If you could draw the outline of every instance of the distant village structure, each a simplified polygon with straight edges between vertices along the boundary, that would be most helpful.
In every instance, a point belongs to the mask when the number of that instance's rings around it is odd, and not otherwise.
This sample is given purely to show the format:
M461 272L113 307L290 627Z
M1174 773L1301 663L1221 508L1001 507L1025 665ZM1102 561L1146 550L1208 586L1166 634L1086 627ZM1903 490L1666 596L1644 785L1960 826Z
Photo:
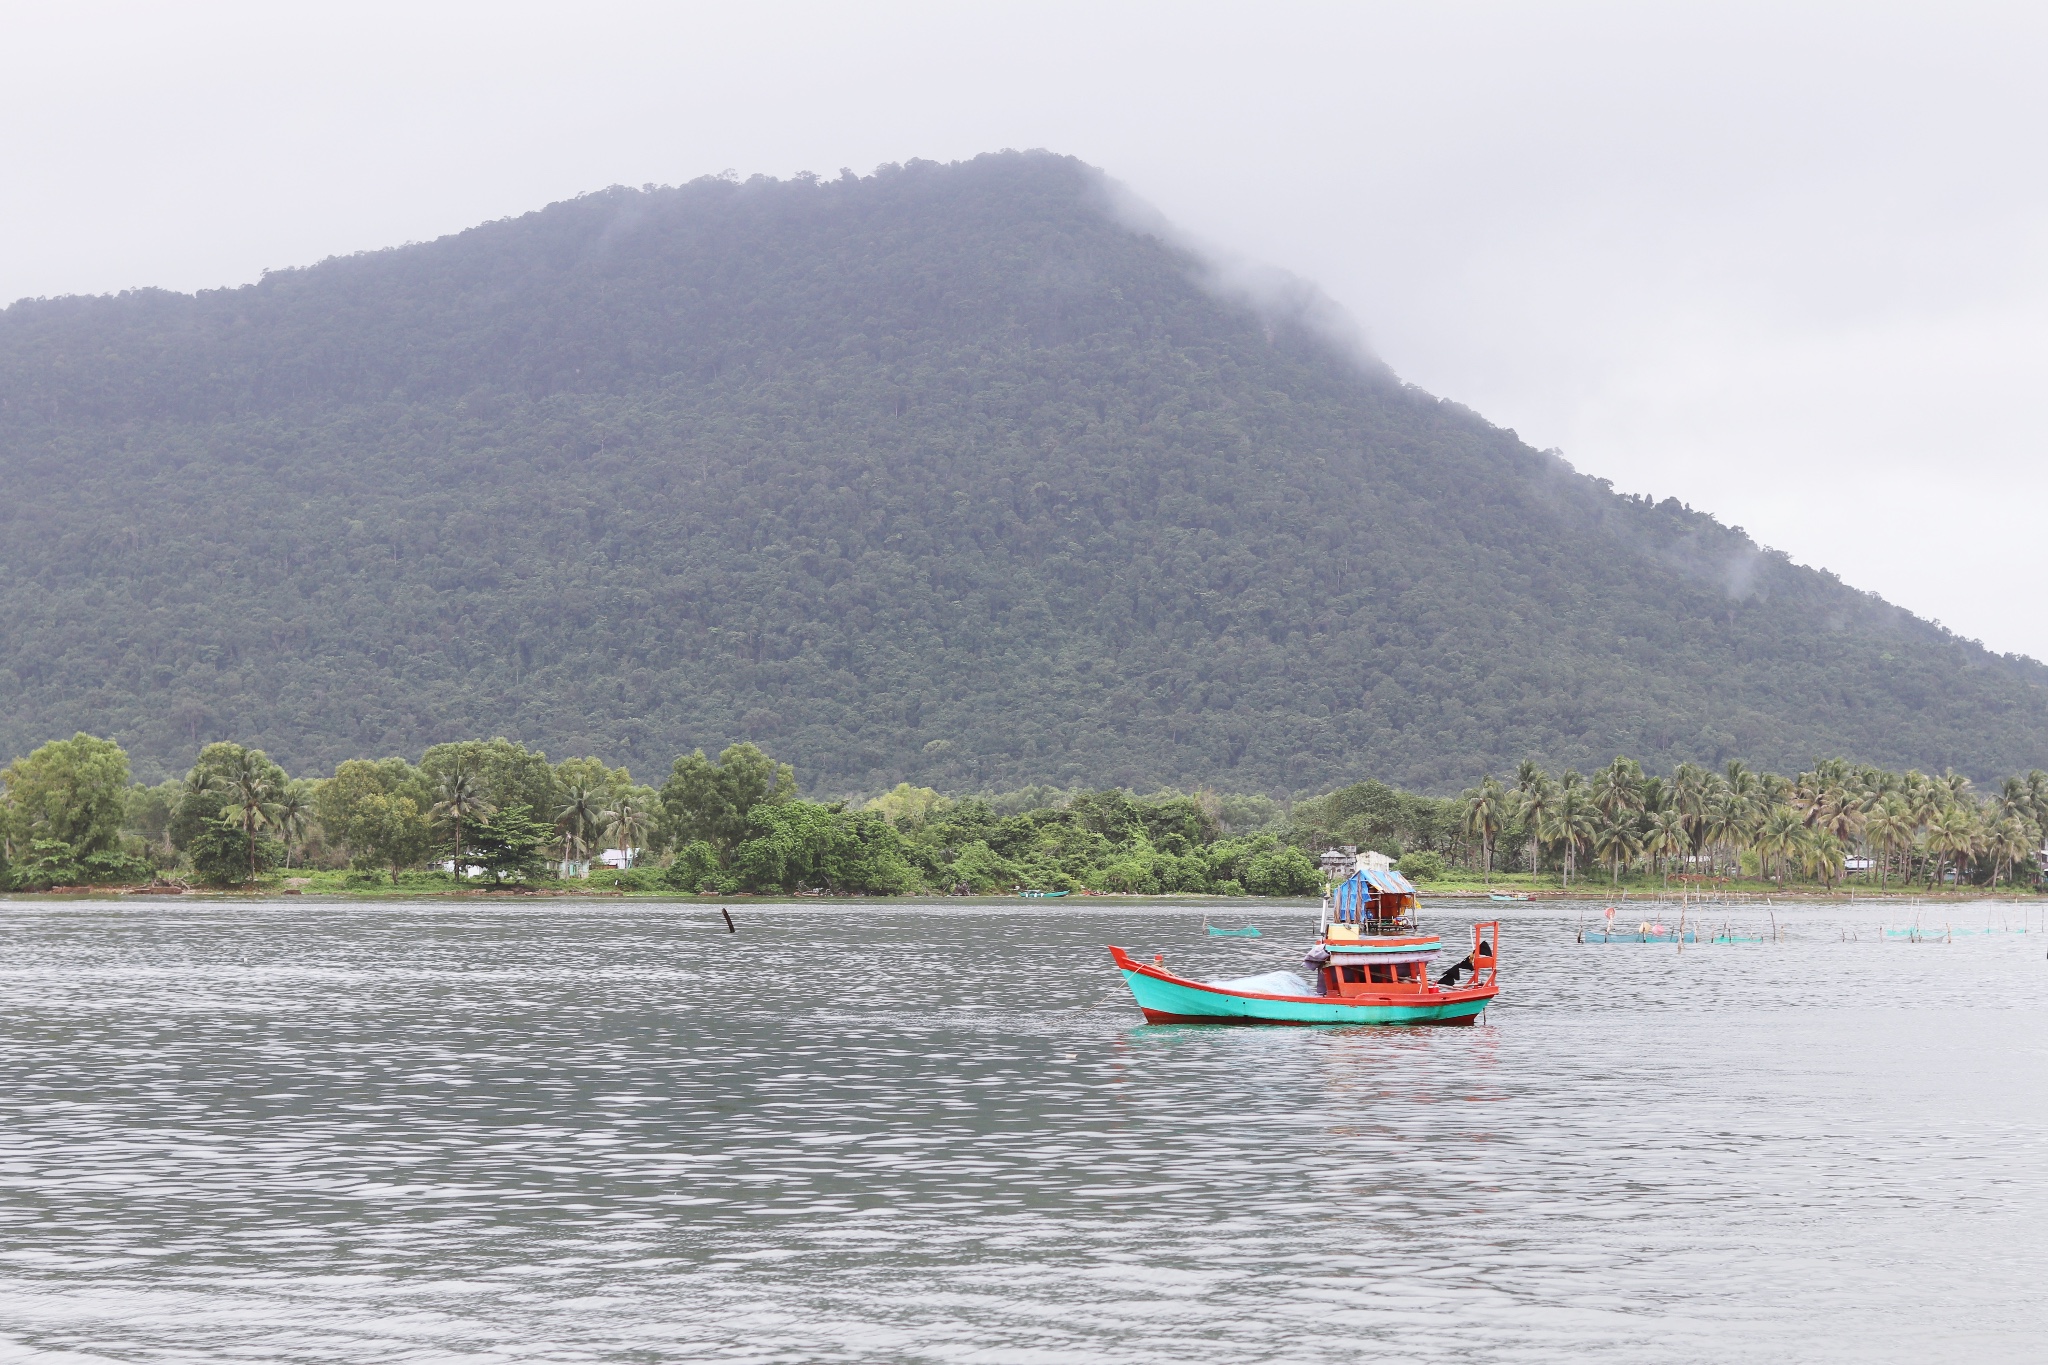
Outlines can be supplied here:
M1392 869L1393 861L1389 856L1370 850L1361 853L1357 846L1347 845L1325 851L1319 861L1323 874L1328 879L1342 881L1360 870L1386 872Z

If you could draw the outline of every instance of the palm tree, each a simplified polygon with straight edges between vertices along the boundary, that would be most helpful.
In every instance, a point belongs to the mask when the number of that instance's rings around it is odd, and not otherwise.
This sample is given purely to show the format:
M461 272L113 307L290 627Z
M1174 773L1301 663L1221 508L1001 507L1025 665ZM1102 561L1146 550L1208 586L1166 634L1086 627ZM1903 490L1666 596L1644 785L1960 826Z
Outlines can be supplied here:
M1594 855L1609 863L1611 870L1611 886L1618 886L1619 873L1623 864L1632 861L1642 851L1643 841L1631 813L1622 812L1615 816L1599 820L1592 837Z
M620 799L614 809L603 812L601 816L606 837L614 841L614 846L622 853L622 860L630 863L633 850L641 846L650 823L650 816L628 796Z
M1779 864L1778 882L1781 890L1784 883L1784 875L1790 860L1801 853L1808 841L1807 827L1791 807L1780 807L1768 813L1757 830L1753 844L1761 859L1777 859Z
M290 868L294 843L302 839L311 814L311 805L308 792L303 785L295 783L286 786L277 798L273 812L273 822L285 841L286 856L285 865Z
M1904 777L1904 795L1916 829L1928 828L1953 803L1948 790L1937 781L1914 770L1908 770ZM1912 850L1909 845L1906 854L1905 878L1910 881L1913 874L1912 863Z
M1465 804L1464 825L1466 832L1477 835L1481 842L1484 874L1490 875L1493 843L1509 814L1510 800L1508 791L1489 773L1479 786L1467 790L1463 795Z
M2025 784L2029 800L2028 815L2035 825L2048 830L2048 773L2035 768L2029 772L2025 780Z
M1883 797L1866 818L1865 825L1867 836L1879 853L1880 889L1884 888L1886 871L1890 853L1911 847L1917 826L1906 798L1894 792Z
M1597 771L1591 780L1590 789L1591 800L1596 809L1611 822L1621 815L1641 810L1641 791L1644 779L1639 765L1624 756L1617 756L1613 763Z
M1568 770L1550 809L1544 831L1545 841L1565 844L1564 885L1568 887L1575 869L1578 846L1593 833L1593 811L1582 780L1572 781L1579 775Z
M557 810L555 823L563 838L563 859L566 864L587 860L589 848L589 835L598 824L600 802L598 794L585 786L573 785L567 789L567 802Z
M1664 856L1677 856L1688 849L1690 841L1683 816L1677 809L1668 807L1651 814L1642 849L1653 859L1653 868L1662 869ZM1668 890L1668 872L1663 879Z
M1725 766L1724 777L1728 790L1739 799L1752 805L1761 794L1762 786L1760 777L1739 760L1730 760Z
M2009 881L2018 858L2033 853L2038 832L2023 815L2006 813L2000 815L1985 832L1983 843L1985 852L1993 858L1993 886L1997 884L1999 863L2003 864Z
M1731 858L1737 858L1742 843L1748 832L1748 813L1745 803L1724 784L1717 784L1700 823L1700 833L1706 845L1718 851L1725 849ZM1715 857L1709 860L1718 871L1719 858Z
M1558 794L1557 785L1549 775L1527 760L1518 768L1516 813L1529 833L1530 873L1535 876L1539 868L1540 845Z
M441 800L432 808L431 814L438 819L446 819L452 822L454 831L454 857L451 866L458 883L466 878L462 859L464 822L488 817L493 809L484 799L479 778L464 762L458 760L455 766L442 780L440 787Z
M579 830L565 826L560 833L560 848L563 864L567 866L588 861L591 846L589 842Z
M1980 835L1974 815L1966 805L1956 804L1938 813L1927 825L1927 839L1929 850L1935 854L1933 877L1929 886L1936 889L1945 879L1945 868L1950 858L1954 860L1959 879L1963 860L1975 851L1979 843Z
M245 834L248 856L250 881L256 878L256 836L258 829L273 818L270 803L276 791L255 751L243 750L236 758L227 780L230 808L237 816Z
M1692 842L1691 852L1698 852L1698 825L1704 810L1708 775L1699 765L1688 762L1680 764L1674 769L1669 783L1671 807L1682 817L1688 837Z
M1800 855L1803 868L1809 875L1820 875L1824 880L1828 889L1832 891L1837 874L1844 870L1845 846L1831 830L1811 830L1803 841Z

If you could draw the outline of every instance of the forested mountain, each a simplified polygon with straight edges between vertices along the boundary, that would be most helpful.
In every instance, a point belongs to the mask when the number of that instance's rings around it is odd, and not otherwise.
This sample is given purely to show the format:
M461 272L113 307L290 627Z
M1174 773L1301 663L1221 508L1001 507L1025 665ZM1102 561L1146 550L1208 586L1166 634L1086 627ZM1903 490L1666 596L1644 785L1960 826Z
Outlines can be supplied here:
M676 752L749 738L794 761L809 790L874 790L905 780L957 791L1046 782L1301 792L1366 776L1442 792L1526 756L1589 767L1625 750L1654 767L1735 757L1792 771L1821 755L1990 776L2048 764L2048 669L1966 642L1677 504L1622 497L1460 406L1414 390L1293 319L1210 288L1197 261L1114 212L1099 174L1067 157L1008 153L852 177L614 189L432 242L328 261L230 290L21 301L0 316L0 757L79 729L119 736L144 777L182 769L205 741L233 736L300 770L494 732L658 774Z

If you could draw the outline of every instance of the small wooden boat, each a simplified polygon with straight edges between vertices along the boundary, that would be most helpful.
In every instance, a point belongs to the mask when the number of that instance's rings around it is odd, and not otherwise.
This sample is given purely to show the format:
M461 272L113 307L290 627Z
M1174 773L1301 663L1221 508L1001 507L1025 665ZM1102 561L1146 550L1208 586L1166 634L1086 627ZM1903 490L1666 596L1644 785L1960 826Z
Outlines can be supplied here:
M1261 932L1257 927L1248 925L1240 928L1226 928L1211 926L1207 926L1207 933L1214 937L1251 938L1261 937Z
M1050 898L1060 898L1069 895L1069 891L1061 890L1056 891L1036 890L1024 890L1019 893L1021 898L1031 899Z
M1253 977L1204 982L1170 973L1159 956L1147 965L1114 944L1108 950L1148 1023L1313 1025L1332 1024L1472 1025L1496 995L1498 921L1473 925L1471 951L1433 984L1426 966L1443 948L1439 936L1418 932L1415 922L1416 891L1399 873L1360 870L1324 900L1317 941L1304 962L1312 977L1284 970ZM1470 983L1459 988L1456 978L1470 971Z
M1531 899L1530 893L1519 893L1496 891L1491 891L1488 898L1493 901L1502 902L1527 901Z

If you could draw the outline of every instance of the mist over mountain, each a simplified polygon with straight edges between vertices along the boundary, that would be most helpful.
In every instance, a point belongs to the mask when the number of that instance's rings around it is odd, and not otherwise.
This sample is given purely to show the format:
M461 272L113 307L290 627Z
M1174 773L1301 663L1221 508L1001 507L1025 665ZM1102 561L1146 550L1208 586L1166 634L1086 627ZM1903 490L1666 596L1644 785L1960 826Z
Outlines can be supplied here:
M1119 209L1101 174L1067 157L1007 153L845 177L608 190L442 239L273 273L242 289L20 301L0 319L0 753L80 729L118 736L145 775L181 768L206 740L239 737L301 772L468 735L506 734L560 755L590 752L656 777L676 752L748 738L795 763L807 789L852 792L907 780L959 791L1051 781L1300 792L1366 776L1443 792L1528 755L1584 767L1628 751L1652 766L1732 758L1791 771L1822 754L1980 776L2048 765L2048 668L1988 652L1674 502L1625 497L1460 406L1416 390L1331 338L1313 311L1250 302L1170 239Z

